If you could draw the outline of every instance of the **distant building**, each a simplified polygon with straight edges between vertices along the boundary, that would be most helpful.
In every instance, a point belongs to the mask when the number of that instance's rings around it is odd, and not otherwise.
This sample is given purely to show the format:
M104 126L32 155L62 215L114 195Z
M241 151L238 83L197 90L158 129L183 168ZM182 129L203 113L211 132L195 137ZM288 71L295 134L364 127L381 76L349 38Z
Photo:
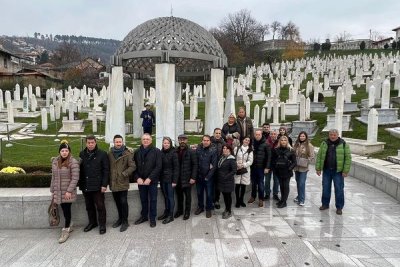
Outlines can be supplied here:
M395 41L399 41L400 39L400 26L396 28L391 31L395 31L396 36L395 37Z
M331 42L331 46L330 50L359 50L360 48L360 44L363 42L365 42L365 49L369 49L373 47L372 46L373 41L369 39L355 39L353 40L342 41L336 42Z
M302 45L304 46L306 44L302 43L296 42L292 40L287 40L276 39L272 40L269 40L263 41L257 44L256 46L256 50L260 52L271 50L283 50L287 48L292 45Z
M386 44L389 45L390 45L393 39L393 37L388 37L390 38L381 39L383 40L376 41L372 43L372 47L378 49L383 49Z

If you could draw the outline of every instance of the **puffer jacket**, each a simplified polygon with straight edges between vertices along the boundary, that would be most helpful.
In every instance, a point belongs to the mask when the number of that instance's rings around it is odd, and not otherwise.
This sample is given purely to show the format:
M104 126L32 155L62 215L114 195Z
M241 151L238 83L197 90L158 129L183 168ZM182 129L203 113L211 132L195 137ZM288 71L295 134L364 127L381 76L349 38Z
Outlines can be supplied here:
M234 153L236 156L236 160L237 164L242 163L245 169L246 167L247 171L248 172L241 175L236 175L235 173L235 184L239 184L250 185L251 180L250 177L251 170L250 172L250 167L253 163L253 151L248 152L249 148L250 147L239 146L241 147L235 148Z
M234 176L236 172L236 161L234 156L230 155L227 158L223 157L221 157L218 163L218 167L217 171L218 175L217 183L217 187L220 191L221 192L225 193L233 192L235 184L234 180Z
M148 148L147 153L143 150L143 146L135 150L133 158L136 165L136 169L134 173L135 182L139 178L145 179L149 178L151 180L151 184L157 184L161 173L162 166L162 162L161 153L159 149L151 145Z
M183 150L179 147L176 151L178 158L179 167L179 171L178 184L182 186L183 187L187 187L191 186L190 182L190 178L191 179L197 180L198 168L198 163L196 151L193 150L187 147ZM182 158L183 159L179 160L179 153L182 151Z
M162 169L160 177L160 182L172 183L176 184L178 180L179 176L179 166L178 157L176 152L174 148L171 148L167 150L161 150L162 162Z
M259 141L253 140L254 147L254 151L253 154L254 158L252 166L254 168L261 168L266 169L264 168L270 169L271 167L271 149L267 144L264 138L264 137ZM256 144L258 141L259 145L257 146Z
M241 141L246 137L253 138L254 136L254 127L251 118L247 117L243 118L237 117L237 122L240 127L240 141Z
M343 140L344 139L339 138L339 143L336 147L335 152L336 150L336 171L339 172L347 173L350 171L351 163L351 154L349 145ZM315 165L316 171L322 171L324 167L325 160L327 153L328 149L328 145L329 139L324 141L323 141L320 146L317 156L316 163Z
M273 154L272 156L273 160L272 162L274 174L275 175L280 178L289 178L293 176L293 170L297 164L296 161L296 156L293 150L286 148L282 147L278 147L273 150ZM287 166L283 168L279 168L276 166L276 162L279 156L280 155L284 155L288 160L288 164Z
M102 187L107 187L109 183L109 162L107 153L105 151L98 149L97 144L94 150L93 149L93 154L89 154L87 148L80 152L79 156L81 160L80 165L80 173L79 186L80 190L85 192L94 191L100 191Z
M299 145L296 145L297 144L296 142L294 149L297 158L303 158L308 159L308 162L311 163L315 160L315 154L313 145L310 143L308 143L309 154L307 155L306 145L303 143L299 143ZM308 167L302 167L298 165L297 164L293 171L304 172L305 172L309 170Z
M217 154L218 158L219 160L219 158L222 154L222 147L226 144L225 140L224 140L221 135L221 138L220 139L216 139L213 135L211 138L211 142L213 146L214 145L217 150Z
M212 180L214 172L215 172L218 160L217 157L217 152L215 146L211 145L209 147L205 148L204 148L202 144L199 144L196 150L198 162L198 179L211 180Z
M63 166L59 169L58 163L60 156L52 159L52 176L50 188L50 192L54 194L54 199L55 203L59 204L64 203L70 203L76 201L77 193L76 189L79 179L79 172L80 170L79 163L76 159L71 156L69 159L68 167ZM64 196L66 192L71 193L71 200L65 200Z
M108 152L108 156L110 165L110 190L114 192L125 191L129 189L129 179L136 168L136 166L133 160L133 151L127 148L126 147L121 156L116 160L111 150Z

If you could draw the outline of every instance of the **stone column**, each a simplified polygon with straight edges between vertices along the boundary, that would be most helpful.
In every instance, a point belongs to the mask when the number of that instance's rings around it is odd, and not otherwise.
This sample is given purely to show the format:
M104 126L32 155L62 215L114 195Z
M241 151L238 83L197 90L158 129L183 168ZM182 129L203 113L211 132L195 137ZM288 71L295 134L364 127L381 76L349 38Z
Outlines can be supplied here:
M125 110L123 80L123 71L122 66L112 67L112 75L111 83L110 87L108 91L107 106L106 116L105 137L105 142L112 144L114 135L119 134L125 139Z
M163 63L161 64L156 64L155 67L156 89L156 146L161 149L162 145L162 137L167 136L173 139L176 135L176 130L175 117L176 113L175 88L175 64Z
M4 109L4 104L3 91L4 90L0 89L0 110Z
M368 118L368 123L367 138L367 142L370 143L375 143L377 142L378 130L378 113L376 109L374 108L373 108L369 111Z
M224 117L223 121L225 122L227 121L229 116L231 113L236 114L235 109L234 89L234 77L232 76L228 76L227 79L227 89L225 105Z
M133 79L132 99L133 101L132 107L133 113L133 137L135 138L139 138L141 137L143 133L142 124L142 120L140 117L142 111L144 107L144 82L143 80Z
M182 83L180 82L176 82L175 84L176 100L177 101L181 101L182 99Z
M212 135L214 128L221 127L223 124L223 116L224 102L223 98L224 84L224 71L221 69L211 69L211 84L210 89L206 93L206 97L207 101L205 109L206 109L205 125L205 129L204 133Z

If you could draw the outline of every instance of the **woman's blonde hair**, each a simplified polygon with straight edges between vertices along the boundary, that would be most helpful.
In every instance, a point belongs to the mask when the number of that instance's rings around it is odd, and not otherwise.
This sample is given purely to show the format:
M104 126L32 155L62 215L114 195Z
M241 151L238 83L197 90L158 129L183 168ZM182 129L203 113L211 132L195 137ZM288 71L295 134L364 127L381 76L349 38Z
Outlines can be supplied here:
M280 137L278 141L277 148L280 148L281 146L281 140L284 140L284 138L287 142L287 146L285 146L291 150L293 149L289 142L289 140L287 136L284 135Z

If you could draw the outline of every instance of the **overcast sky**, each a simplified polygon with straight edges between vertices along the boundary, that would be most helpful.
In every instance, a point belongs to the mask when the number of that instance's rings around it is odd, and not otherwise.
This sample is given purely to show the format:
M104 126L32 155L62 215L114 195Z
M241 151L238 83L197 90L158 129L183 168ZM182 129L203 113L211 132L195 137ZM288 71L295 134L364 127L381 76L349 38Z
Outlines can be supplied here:
M263 23L268 24L275 20L285 24L290 20L299 26L301 37L304 41L319 39L322 43L328 36L332 41L341 33L351 34L353 39L368 38L371 30L387 37L394 37L393 28L400 26L400 0L394 0L336 0L332 1L318 0L183 0L120 0L116 1L106 0L48 0L20 1L0 0L1 13L0 18L0 35L33 36L34 32L57 34L80 35L121 40L136 26L152 18L170 16L172 7L173 16L188 19L208 29L219 25L222 19L230 13L234 13L245 8L249 10L254 18ZM270 39L271 35L265 38Z

